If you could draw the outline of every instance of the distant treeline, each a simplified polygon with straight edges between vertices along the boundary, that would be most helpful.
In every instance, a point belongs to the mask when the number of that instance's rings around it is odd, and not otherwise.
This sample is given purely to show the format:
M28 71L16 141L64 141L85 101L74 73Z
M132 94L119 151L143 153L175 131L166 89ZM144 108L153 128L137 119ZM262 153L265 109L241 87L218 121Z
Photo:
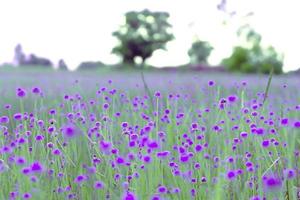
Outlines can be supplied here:
M111 34L119 40L117 46L113 47L112 52L120 57L122 61L120 65L133 68L137 66L143 67L148 66L147 61L153 54L156 50L161 49L165 50L168 42L172 41L175 37L172 32L172 25L168 22L169 14L165 12L152 12L146 9L138 12L132 11L125 14L125 22L120 28ZM234 47L230 56L222 60L218 69L222 71L228 71L248 73L268 73L273 69L276 74L282 73L283 59L283 55L279 54L273 47L263 48L261 44L262 36L246 24L237 31L237 36L243 41L241 45ZM190 58L190 62L184 65L189 67L194 70L196 65L198 69L203 69L209 66L207 60L214 48L209 42L196 38L187 52ZM53 67L53 63L49 59L37 56L34 54L25 55L20 44L15 49L15 54L14 63L18 66L32 66ZM95 62L87 61L81 63L78 67L79 70L92 69L108 66L99 61ZM62 58L57 65L58 69L63 70L68 70L67 64ZM188 67L183 68L188 69Z

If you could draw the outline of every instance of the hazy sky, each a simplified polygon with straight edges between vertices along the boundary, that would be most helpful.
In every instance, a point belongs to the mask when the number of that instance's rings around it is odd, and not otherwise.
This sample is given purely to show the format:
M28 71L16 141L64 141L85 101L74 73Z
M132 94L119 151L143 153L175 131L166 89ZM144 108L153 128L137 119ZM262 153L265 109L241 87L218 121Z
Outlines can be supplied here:
M0 63L12 60L14 48L18 42L22 44L25 53L34 53L48 58L55 62L60 58L64 58L69 67L73 69L82 61L101 61L105 63L117 63L119 58L109 53L117 41L110 35L123 21L123 13L132 10L141 10L145 8L155 11L166 11L170 13L170 22L173 26L173 31L176 38L173 42L169 43L167 52L161 51L156 52L153 57L149 59L149 63L158 66L169 66L188 63L187 51L196 35L203 40L208 40L215 48L209 60L212 64L218 64L221 59L229 55L233 46L238 42L235 33L238 26L248 21L263 37L263 43L267 45L271 44L280 52L285 54L284 71L300 68L299 54L300 37L300 28L296 28L300 18L299 0L228 0L228 11L237 10L237 16L232 18L217 10L216 6L221 0L186 0L182 1L168 0L109 0L105 1L99 0L0 0ZM248 18L242 17L252 11L254 15ZM227 24L221 23L227 18Z

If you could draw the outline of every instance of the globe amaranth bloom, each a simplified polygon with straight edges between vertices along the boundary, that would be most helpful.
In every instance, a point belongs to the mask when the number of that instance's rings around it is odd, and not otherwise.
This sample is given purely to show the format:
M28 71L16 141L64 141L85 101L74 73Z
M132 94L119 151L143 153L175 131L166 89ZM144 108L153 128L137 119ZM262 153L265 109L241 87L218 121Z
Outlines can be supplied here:
M19 88L17 88L16 92L16 96L20 98L22 98L26 97L27 94L25 89Z
M67 138L72 138L78 135L79 134L79 130L78 127L77 127L73 124L69 123L71 124L68 124L62 127L62 131L63 135Z
M40 94L41 93L41 89L38 87L33 87L31 91L33 94Z
M295 178L297 174L296 170L292 169L285 169L283 173L285 178L287 179L291 179Z
M127 192L123 195L122 200L138 200L138 199L134 193L132 192Z
M97 190L105 188L104 187L104 183L100 181L96 181L94 184L94 189L98 189Z
M36 161L32 163L30 167L30 171L34 173L39 173L43 172L44 168L43 165L38 161Z
M9 122L9 117L7 116L1 116L0 119L0 123L4 124L8 124Z
M279 177L273 176L265 176L261 179L263 179L263 183L264 189L269 191L272 190L270 191L275 191L281 189L282 185L282 181Z
M88 178L86 175L82 174L83 175L78 175L74 180L74 182L79 184L87 180Z

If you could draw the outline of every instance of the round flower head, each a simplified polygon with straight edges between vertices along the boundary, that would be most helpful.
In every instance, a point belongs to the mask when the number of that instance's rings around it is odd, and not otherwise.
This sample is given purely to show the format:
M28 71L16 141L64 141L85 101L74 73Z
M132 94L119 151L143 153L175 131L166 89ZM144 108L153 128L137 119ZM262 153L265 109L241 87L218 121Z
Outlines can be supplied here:
M4 124L8 124L9 122L9 117L7 116L4 116L0 117L0 123Z
M67 138L72 138L78 135L79 133L79 129L73 124L67 124L69 125L64 125L66 126L62 127L62 131L63 135Z
M253 196L249 199L252 200L263 200L258 196Z
M185 154L182 154L179 159L181 161L179 162L186 163L189 161L189 155Z
M294 127L296 128L300 128L300 121L296 121L295 123L294 121Z
M201 152L203 148L201 144L197 144L195 147L195 151L197 152Z
M17 97L22 98L26 97L26 91L24 89L20 88L19 87L16 91L16 93Z
M144 163L150 163L152 159L150 155L145 155L143 158Z
M167 193L168 190L167 187L163 186L159 186L157 189L157 192L163 194L163 193Z
M230 95L232 96L228 96L228 99L227 97L228 102L234 103L235 102L239 99L238 98L236 95Z
M23 157L18 157L15 161L17 165L22 165L26 163L26 159Z
M235 171L231 170L227 172L226 176L228 180L233 180L236 176L236 175Z
M265 148L269 147L270 143L270 141L268 140L263 140L261 145L263 145L261 146Z
M40 173L44 170L42 164L40 162L36 161L32 163L30 167L31 172L36 173Z
M155 97L157 97L157 98L161 97L161 93L158 91L155 92Z
M138 200L138 199L134 193L132 192L127 192L123 195L122 200Z
M18 121L22 120L23 115L20 113L15 113L13 116L14 119Z
M104 183L100 181L96 181L94 184L94 189L98 189L97 190L105 188L104 187Z
M33 196L29 193L24 193L23 195L23 199L31 199L32 197Z
M285 118L281 119L281 125L287 125L289 121L288 118Z
M31 90L33 94L40 94L41 92L40 88L36 87L33 87L35 88L31 88L33 89Z
M9 195L10 199L11 200L12 200L16 199L18 195L19 195L17 191L13 191L12 193L11 191Z
M158 142L154 141L149 141L148 144L147 144L150 149L155 149L159 148L159 146Z
M110 142L102 140L102 141L99 142L99 147L102 152L106 153L110 153L112 146L112 144Z
M159 195L155 195L151 197L151 200L161 200L160 196Z
M209 80L208 83L209 86L214 86L215 84L216 83L212 80Z
M288 169L284 170L284 177L288 179L292 179L296 177L296 171L293 169Z
M263 185L265 189L269 191L272 190L270 191L275 191L281 189L282 185L282 180L280 178L273 176L264 176L263 179Z
M75 183L79 184L87 180L87 176L85 175L78 175L74 180Z

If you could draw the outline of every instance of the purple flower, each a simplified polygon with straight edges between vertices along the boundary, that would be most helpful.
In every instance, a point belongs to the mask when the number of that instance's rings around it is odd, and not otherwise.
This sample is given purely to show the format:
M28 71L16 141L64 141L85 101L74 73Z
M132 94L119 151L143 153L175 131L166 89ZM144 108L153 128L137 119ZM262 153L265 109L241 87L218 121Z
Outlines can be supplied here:
M155 92L155 97L157 97L157 98L161 97L161 93L158 91Z
M16 93L17 97L22 98L26 97L26 91L25 90L21 88L17 88L17 89Z
M248 133L246 132L241 132L240 135L242 138L247 138L248 137Z
M108 103L104 103L106 104L103 104L103 109L106 110L109 108L109 104Z
M237 101L238 99L239 98L235 95L230 95L232 96L228 96L227 100L229 101L227 102L233 103Z
M41 173L43 171L43 167L41 163L37 161L36 161L32 163L30 167L31 172L36 173Z
M201 152L203 148L201 144L197 144L195 147L195 151L197 152Z
M9 194L10 200L12 200L16 199L18 195L19 195L17 191L10 192L10 196Z
M42 135L38 135L35 137L36 141L42 141L44 138L44 136Z
M180 162L185 163L189 161L189 155L185 154L184 154L180 156Z
M134 193L132 192L127 192L123 195L122 200L138 200L138 199Z
M128 126L128 122L122 122L121 125L124 129L125 128Z
M33 94L40 94L41 93L41 89L37 87L33 87L35 88L31 88L33 89L31 90Z
M158 195L153 195L151 198L151 200L161 200L160 196Z
M2 147L0 152L3 153L11 153L13 149L11 147L7 146L4 146Z
M268 140L263 140L261 145L263 145L261 146L265 148L269 147L270 143L270 141Z
M296 177L296 171L293 169L285 169L284 172L284 177L288 179L292 179Z
M157 192L162 194L167 193L168 190L167 189L165 186L160 186L157 188Z
M22 168L21 172L23 173L21 174L28 175L30 172L30 168L26 167L24 168Z
M79 133L79 131L77 127L73 124L67 124L69 125L65 125L62 129L62 132L65 137L68 138L72 138L78 135Z
M266 190L271 190L273 191L281 189L282 185L282 182L280 178L273 176L264 176L263 179L263 185Z
M150 163L151 161L151 156L149 155L145 155L143 158L144 163Z
M233 180L236 176L236 175L235 171L231 170L227 172L226 176L228 179L229 180Z
M149 147L147 148L154 149L155 149L159 148L159 146L157 142L155 141L149 141L147 146Z
M74 180L75 183L80 184L85 181L87 180L87 176L85 175L78 175Z
M252 200L263 200L258 196L253 196L249 199Z
M115 159L117 164L121 165L125 163L125 159L121 157L118 157Z
M15 113L13 117L14 119L18 121L22 120L23 115L20 113Z
M296 128L300 128L300 121L296 121L294 124L295 129Z
M104 187L104 183L100 181L96 181L94 184L94 189L98 189L97 190L105 188Z
M24 199L28 199L32 198L32 195L29 193L24 193L23 196Z
M52 154L55 155L61 155L61 151L58 149L53 149Z
M9 117L5 116L1 116L3 117L0 117L0 123L7 124L9 123Z
M35 176L31 176L30 178L31 182L37 182L38 180L39 179Z
M158 158L164 158L170 155L170 151L161 151L163 152L159 152L156 154Z
M208 83L209 86L214 86L215 84L216 83L212 80L209 80Z
M15 161L17 165L22 165L26 163L26 159L23 157L18 157Z
M287 125L288 123L288 118L284 118L282 119L281 120L281 124L283 125Z

